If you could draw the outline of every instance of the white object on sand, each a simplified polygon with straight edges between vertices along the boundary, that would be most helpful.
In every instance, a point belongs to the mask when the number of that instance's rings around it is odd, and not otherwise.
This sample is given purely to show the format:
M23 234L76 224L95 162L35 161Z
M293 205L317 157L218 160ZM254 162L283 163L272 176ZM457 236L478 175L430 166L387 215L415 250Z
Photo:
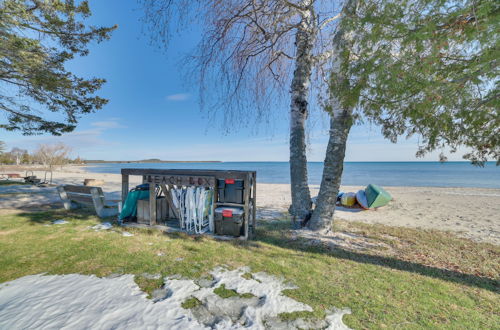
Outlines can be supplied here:
M55 220L51 223L56 224L65 224L69 222L63 219L58 219L60 220Z
M365 190L359 190L356 194L356 200L358 203L362 208L367 210L370 209L368 205L368 203L366 195Z
M135 282L132 274L111 278L101 278L76 274L64 275L36 275L26 276L0 285L0 329L40 328L103 329L136 329L140 328L187 329L209 329L202 319L198 320L194 311L182 308L181 304L190 297L195 297L203 303L209 313L230 309L235 297L223 299L212 291L223 284L229 289L235 290L239 293L251 293L259 298L259 303L251 305L243 303L252 299L242 299L236 302L242 306L241 323L225 315L218 316L211 326L217 329L264 329L264 321L277 317L280 312L311 311L311 307L282 294L283 290L296 288L281 280L264 273L257 273L252 276L256 279L246 279L241 276L249 270L245 268L229 271L219 268L211 273L214 279L213 284L207 287L201 287L192 280L182 279L166 279L164 288L165 296L155 302L146 298L147 294L141 291ZM343 315L350 312L346 310L334 310L327 314L328 329L348 329L341 321Z
M101 230L108 230L112 228L112 224L109 222L105 222L100 224L99 224L92 227L92 229L95 229L96 231Z

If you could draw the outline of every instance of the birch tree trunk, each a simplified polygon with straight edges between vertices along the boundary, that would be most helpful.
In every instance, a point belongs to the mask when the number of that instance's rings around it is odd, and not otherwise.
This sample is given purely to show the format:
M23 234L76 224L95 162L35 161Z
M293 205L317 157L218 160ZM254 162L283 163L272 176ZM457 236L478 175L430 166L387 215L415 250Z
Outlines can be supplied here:
M330 121L329 139L326 152L322 179L320 190L316 203L316 207L307 225L309 229L320 232L325 234L331 231L337 196L339 191L343 169L347 139L350 129L353 124L353 108L343 104L338 96L331 94L329 107ZM351 36L346 35L344 30L340 28L334 38L333 43L334 54L330 89L332 90L337 87L346 88L349 84L349 80L345 72L345 65L350 59L350 49L352 46L352 40ZM358 0L347 0L342 11L343 19L347 19L355 12Z
M297 30L296 37L296 57L295 68L293 78L291 85L290 130L290 168L292 204L289 211L297 220L301 221L309 217L311 210L311 197L308 183L307 166L306 143L305 126L308 114L308 102L311 74L313 64L312 53L314 42L314 35L311 31L309 22L306 17L302 26Z
M336 201L340 186L347 140L350 129L352 125L352 114L350 109L344 110L336 109L331 117L330 124L329 139L326 152L322 180L315 210L314 211L308 224L309 229L327 234L331 230Z

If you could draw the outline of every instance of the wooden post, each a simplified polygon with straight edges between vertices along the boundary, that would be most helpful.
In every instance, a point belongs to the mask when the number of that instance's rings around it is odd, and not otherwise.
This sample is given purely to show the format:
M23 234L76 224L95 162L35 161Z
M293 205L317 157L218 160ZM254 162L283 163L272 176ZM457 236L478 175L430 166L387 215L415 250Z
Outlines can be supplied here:
M72 210L70 209L76 208L68 197L66 192L63 186L58 186L57 189L58 192L62 201L63 201L64 208L67 210Z
M252 190L252 234L251 232L252 237L251 238L254 236L256 227L256 173L252 173L252 181L253 185Z
M214 190L214 193L212 197L212 205L209 206L212 208L212 220L213 228L214 230L212 234L215 234L215 210L217 203L217 199L219 199L219 195L218 197L217 192L218 187L217 178L215 178L215 187L211 188ZM207 220L210 221L210 219Z
M250 185L250 176L251 175L247 174L244 183L244 234L245 240L248 240L249 236L249 223L248 223L250 218L249 213L249 207L250 191L249 193Z
M155 225L156 223L156 187L155 183L150 183L149 186L149 198L150 218L150 225Z
M215 179L215 186L213 187L214 191L213 196L212 206L213 226L213 233L211 234L216 234L215 229L215 210L218 206L218 198L219 200L218 191L218 182L216 177Z
M127 174L122 174L122 196L121 200L122 204L122 208L123 208L128 194L129 188L129 175Z

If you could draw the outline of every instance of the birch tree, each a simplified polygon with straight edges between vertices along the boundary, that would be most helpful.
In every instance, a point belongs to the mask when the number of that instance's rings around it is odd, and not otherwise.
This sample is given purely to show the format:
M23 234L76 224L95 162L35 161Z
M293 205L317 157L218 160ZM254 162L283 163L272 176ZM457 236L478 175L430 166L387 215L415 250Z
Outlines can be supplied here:
M348 0L345 4L339 29L334 39L334 54L330 82L330 97L324 108L330 115L330 135L325 158L323 175L316 208L307 227L325 233L330 232L342 173L348 133L352 125L360 121L369 122L380 125L383 135L394 143L401 136L407 137L418 136L420 140L417 156L448 147L455 153L459 147L466 147L464 158L479 166L489 159L500 163L500 133L498 52L500 24L498 18L500 4L494 0L460 1L424 0L400 1Z
M202 22L203 30L200 43L188 58L186 62L192 74L187 76L191 86L193 78L198 84L201 104L211 109L223 109L226 126L235 122L249 123L249 118L253 117L258 121L265 119L280 106L286 91L290 90L290 166L292 201L290 212L301 220L308 217L311 211L311 200L307 176L306 137L305 125L311 106L311 88L316 86L315 93L321 94L320 90L325 84L329 59L332 54L332 41L338 16L338 1L318 0L231 0L225 1L158 0L142 2L146 11L145 17L154 41L164 46L169 44L175 26L180 30L187 29L192 21Z
M51 170L55 165L59 165L62 167L63 165L68 163L68 156L71 151L70 147L62 143L58 143L54 144L40 144L34 152L34 158L45 166L48 166Z
M14 147L10 152L10 153L14 158L16 162L16 165L20 165L22 159L24 154L27 153L27 150L18 148L19 147Z

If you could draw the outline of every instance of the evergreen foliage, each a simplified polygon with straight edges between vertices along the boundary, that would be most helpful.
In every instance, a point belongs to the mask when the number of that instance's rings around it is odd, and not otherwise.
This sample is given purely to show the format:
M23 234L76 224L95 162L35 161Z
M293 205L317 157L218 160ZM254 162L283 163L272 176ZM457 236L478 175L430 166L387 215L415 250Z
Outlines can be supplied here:
M40 0L5 0L0 2L0 111L6 113L6 122L0 122L0 127L10 131L18 130L27 135L47 132L56 135L72 131L75 127L80 115L93 112L106 104L107 100L94 95L106 80L99 78L85 79L77 76L65 69L65 63L76 56L86 56L89 52L87 46L90 41L100 42L109 38L111 33L116 27L102 27L86 26L82 21L91 15L87 1L59 0L44 1ZM59 113L59 119L47 112Z
M394 143L402 135L409 137L415 135L421 139L417 156L449 146L452 152L463 146L467 152L464 157L479 166L488 159L500 160L499 69L498 71L500 21L499 17L500 2L493 0L464 0L460 1L438 0L363 0L358 2L356 10L349 18L341 21L353 48L345 50L342 72L349 79L341 86L336 79L332 79L331 92L340 100L344 108L355 107L354 118L381 125L384 136Z

